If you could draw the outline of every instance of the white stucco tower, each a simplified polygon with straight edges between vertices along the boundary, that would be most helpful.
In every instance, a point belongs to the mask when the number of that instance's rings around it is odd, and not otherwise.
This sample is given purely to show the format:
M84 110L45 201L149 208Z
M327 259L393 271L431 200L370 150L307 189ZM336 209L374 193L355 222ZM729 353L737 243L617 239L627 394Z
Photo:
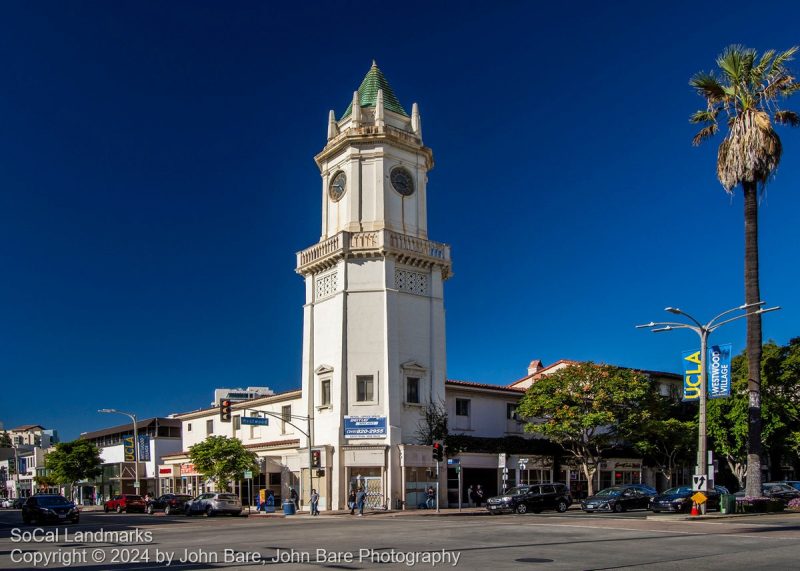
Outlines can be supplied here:
M444 402L446 360L443 282L452 274L449 246L428 240L427 211L427 173L433 166L432 151L422 143L421 122L416 102L409 116L374 62L340 119L330 111L326 145L315 158L321 172L322 217L320 242L297 254L297 272L305 278L302 391L308 416L313 417L312 448L321 451L321 470L313 469L314 485L335 509L345 506L349 487L363 484L370 494L371 505L393 508L397 498L403 498L402 444L414 444L422 410L428 402Z

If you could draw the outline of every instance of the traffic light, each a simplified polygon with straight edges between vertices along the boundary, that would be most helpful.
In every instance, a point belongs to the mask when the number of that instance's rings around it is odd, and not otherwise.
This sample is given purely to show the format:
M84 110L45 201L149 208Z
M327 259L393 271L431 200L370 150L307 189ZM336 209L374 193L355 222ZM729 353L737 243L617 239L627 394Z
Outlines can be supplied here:
M321 454L320 450L312 450L311 455L311 468L320 468L321 464Z
M432 448L432 458L437 462L441 462L444 456L443 451L443 446L441 442L434 442Z
M221 398L219 402L220 414L220 422L231 422L232 414L232 401L229 399Z

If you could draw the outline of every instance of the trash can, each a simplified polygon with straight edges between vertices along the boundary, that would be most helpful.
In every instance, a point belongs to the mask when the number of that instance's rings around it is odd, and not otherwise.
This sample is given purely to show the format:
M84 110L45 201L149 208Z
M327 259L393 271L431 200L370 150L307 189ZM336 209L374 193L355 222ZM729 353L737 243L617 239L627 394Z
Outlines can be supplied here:
M283 511L284 515L296 515L296 507L293 501L288 499L283 501Z
M736 497L731 494L722 494L720 497L720 513L727 514L731 514L735 513L736 509Z

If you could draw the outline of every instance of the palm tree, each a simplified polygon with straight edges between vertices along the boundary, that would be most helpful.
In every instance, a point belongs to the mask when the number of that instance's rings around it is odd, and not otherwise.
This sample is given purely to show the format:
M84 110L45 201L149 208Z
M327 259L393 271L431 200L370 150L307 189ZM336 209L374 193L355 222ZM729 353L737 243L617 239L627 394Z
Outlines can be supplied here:
M717 160L717 176L726 192L732 194L736 186L741 185L744 197L745 246L745 303L760 302L758 259L758 197L779 164L782 152L781 142L771 123L800 127L800 114L780 108L780 101L800 89L786 66L798 49L793 47L781 53L769 49L759 57L756 50L737 45L726 47L716 61L720 74L699 72L691 78L690 85L706 100L707 106L690 117L690 122L704 125L692 140L695 147L719 131L718 118L727 119L728 132L719 146ZM747 352L749 364L749 415L746 493L751 496L761 496L761 418L760 373L762 342L761 315L755 314L747 318Z

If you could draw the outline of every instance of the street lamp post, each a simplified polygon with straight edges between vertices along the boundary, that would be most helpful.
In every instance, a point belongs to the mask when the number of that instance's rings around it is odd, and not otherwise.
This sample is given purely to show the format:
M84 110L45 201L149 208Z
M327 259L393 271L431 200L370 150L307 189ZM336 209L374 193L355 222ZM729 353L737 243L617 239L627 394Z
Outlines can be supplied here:
M764 300L753 303L741 305L722 312L705 324L701 323L691 315L675 307L666 307L665 311L678 315L684 316L694 324L679 322L652 322L636 326L636 328L648 328L653 333L664 332L679 329L688 329L693 331L699 336L701 345L700 354L700 370L698 441L697 464L698 474L708 479L707 468L707 421L706 417L707 399L707 356L708 338L713 331L726 324L749 316L777 310L781 307L763 308ZM719 319L736 311L744 311L745 313L720 321Z
M98 413L114 413L127 416L132 420L134 433L134 454L135 470L134 487L137 494L139 494L140 489L139 472L138 437L137 418L135 414L121 411L114 409L99 409ZM124 449L124 443L123 445L123 451Z

